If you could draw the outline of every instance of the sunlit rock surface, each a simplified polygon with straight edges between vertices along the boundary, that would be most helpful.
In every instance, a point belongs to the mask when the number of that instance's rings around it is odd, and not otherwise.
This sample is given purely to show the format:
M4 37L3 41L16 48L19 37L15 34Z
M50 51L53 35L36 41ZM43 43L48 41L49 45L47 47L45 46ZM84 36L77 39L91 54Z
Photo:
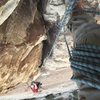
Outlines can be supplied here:
M37 5L38 1L36 0L22 0L17 7L7 20L0 26L0 94L3 93L7 92L8 90L12 88L16 85L18 84L27 82L29 80L34 80L34 78L38 73L39 75L39 71L38 67L39 67L41 63L42 49L43 45L42 42L45 38L45 34L44 36L45 30L42 18L37 9ZM3 20L2 19L2 15L0 15L0 21L5 21ZM17 4L19 0L13 0L13 2L17 2ZM11 0L9 0L10 3Z
M21 0L0 0L0 25L9 17L18 5L20 1Z
M44 11L44 18L46 21L55 22L58 20L60 20L64 14L65 10L65 4L64 0L43 0L45 1L45 5L44 8L45 6Z

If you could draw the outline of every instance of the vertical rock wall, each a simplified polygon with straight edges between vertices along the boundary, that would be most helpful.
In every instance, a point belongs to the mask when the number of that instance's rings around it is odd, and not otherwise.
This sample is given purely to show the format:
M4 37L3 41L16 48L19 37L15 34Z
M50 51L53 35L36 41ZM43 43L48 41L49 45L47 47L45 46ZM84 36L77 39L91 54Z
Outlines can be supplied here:
M39 70L38 67L39 67L41 63L42 49L43 45L42 42L45 38L45 34L44 36L45 31L44 24L40 15L37 9L38 0L21 0L21 1L18 6L11 15L0 27L0 94L3 93L7 92L10 89L16 85L20 83L24 83L31 79L33 80L36 75L37 75Z

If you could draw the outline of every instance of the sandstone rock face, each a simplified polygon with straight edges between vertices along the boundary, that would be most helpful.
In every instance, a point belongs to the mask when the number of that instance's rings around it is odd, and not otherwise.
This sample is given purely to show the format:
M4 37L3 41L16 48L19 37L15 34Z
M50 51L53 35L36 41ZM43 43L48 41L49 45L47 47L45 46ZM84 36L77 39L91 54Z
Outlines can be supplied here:
M20 1L21 0L0 0L0 25L11 15L14 10L18 5Z
M32 81L37 74L39 69L37 68L39 67L41 63L42 49L43 46L42 42L45 38L45 34L44 36L45 31L44 24L40 15L37 9L37 6L38 0L22 0L20 1L18 6L11 15L0 27L0 94L3 93L7 92L10 88L20 83L24 83L28 81L30 78ZM17 0L12 0L15 1Z

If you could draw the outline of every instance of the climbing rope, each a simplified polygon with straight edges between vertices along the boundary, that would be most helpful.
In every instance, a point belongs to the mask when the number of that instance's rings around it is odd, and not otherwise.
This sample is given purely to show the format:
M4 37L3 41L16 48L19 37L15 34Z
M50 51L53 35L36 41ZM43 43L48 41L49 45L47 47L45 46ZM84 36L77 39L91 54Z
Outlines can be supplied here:
M83 13L81 14L85 13L88 13L98 15L100 15L100 11L90 10L92 9L83 8L85 9L77 10L72 11L74 12Z
M70 58L71 58L71 54L69 46L66 38L67 36L68 35L64 35L64 40L67 47L68 53Z

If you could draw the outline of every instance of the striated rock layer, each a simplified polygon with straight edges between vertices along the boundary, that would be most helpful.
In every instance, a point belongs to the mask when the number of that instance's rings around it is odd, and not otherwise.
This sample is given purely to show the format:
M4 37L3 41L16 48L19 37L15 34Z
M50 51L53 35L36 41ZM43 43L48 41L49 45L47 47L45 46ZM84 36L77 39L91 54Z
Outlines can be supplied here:
M45 38L45 31L44 24L39 13L37 9L37 6L38 0L18 0L20 1L18 6L10 16L0 27L0 94L3 93L7 92L10 89L16 85L20 83L24 83L31 79L32 81L34 78L38 73L39 69L38 67L40 66L41 62L42 50L43 44L42 42Z

